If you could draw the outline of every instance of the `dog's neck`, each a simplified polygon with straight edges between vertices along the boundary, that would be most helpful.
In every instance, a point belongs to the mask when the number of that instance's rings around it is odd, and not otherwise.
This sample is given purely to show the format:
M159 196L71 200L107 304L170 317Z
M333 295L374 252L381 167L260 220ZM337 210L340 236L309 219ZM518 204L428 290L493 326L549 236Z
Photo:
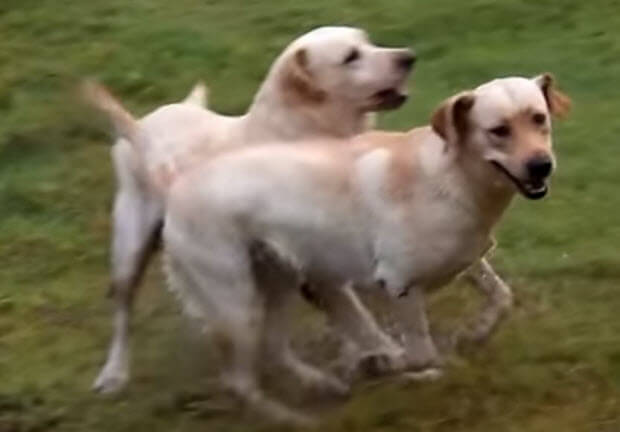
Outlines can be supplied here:
M427 177L435 186L438 193L453 201L477 219L481 224L480 228L490 232L499 221L509 206L515 194L511 186L506 184L497 178L494 168L487 162L474 155L469 156L461 149L448 146L435 134L429 129L429 136L419 144L420 160Z
M254 101L244 119L246 132L252 140L296 140L330 138L347 138L365 131L371 127L371 114L358 110L352 110L346 103L327 99L322 101L298 101L292 100L279 89L271 85L264 85L257 94Z

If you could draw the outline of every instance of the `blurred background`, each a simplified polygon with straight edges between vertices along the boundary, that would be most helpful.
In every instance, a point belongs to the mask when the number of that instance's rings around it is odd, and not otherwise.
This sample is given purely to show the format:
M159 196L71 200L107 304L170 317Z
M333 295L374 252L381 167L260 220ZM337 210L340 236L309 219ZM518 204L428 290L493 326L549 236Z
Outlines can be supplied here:
M244 413L215 388L208 343L197 338L179 314L176 302L167 292L157 264L152 267L137 306L133 344L133 379L123 395L107 399L90 393L90 385L102 363L110 334L111 305L104 297L108 282L109 215L114 186L108 143L112 142L101 122L93 122L75 98L75 84L84 76L98 77L136 113L143 114L160 105L182 99L199 78L211 88L210 106L221 113L243 114L273 59L293 38L316 26L343 23L366 28L375 43L414 47L420 58L410 85L412 97L402 109L380 116L380 127L402 130L427 122L434 107L447 96L496 77L552 72L563 90L574 98L574 110L567 120L555 124L555 144L559 165L550 196L540 203L517 199L501 229L493 262L516 292L517 304L512 315L489 345L450 360L447 375L439 382L417 385L387 379L357 386L351 399L322 407L325 431L569 431L614 432L620 430L620 277L620 180L618 140L620 133L620 2L616 0L386 0L257 1L253 0L1 0L0 11L0 431L247 431L276 429ZM430 298L433 326L447 329L478 303L474 291L456 283ZM317 314L302 313L297 343L317 363L328 361L319 348L325 329ZM298 396L294 387L282 389L296 404L313 404Z

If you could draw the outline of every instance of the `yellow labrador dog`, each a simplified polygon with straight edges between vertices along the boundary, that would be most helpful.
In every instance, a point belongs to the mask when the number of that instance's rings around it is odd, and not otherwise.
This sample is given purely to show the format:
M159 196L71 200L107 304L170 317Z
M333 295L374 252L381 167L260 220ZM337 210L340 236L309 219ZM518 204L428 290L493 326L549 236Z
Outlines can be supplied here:
M446 100L433 115L431 125L402 133L373 132L345 140L315 139L293 146L286 143L243 147L222 152L178 180L170 190L163 233L169 281L190 309L201 309L228 343L225 384L257 409L281 420L301 421L303 417L264 395L257 381L257 356L262 348L280 353L288 325L286 300L303 279L318 288L323 298L330 298L349 280L359 286L385 290L393 299L394 310L407 325L415 348L408 349L388 340L374 340L374 349L392 370L403 370L419 362L418 356L434 357L423 301L423 292L443 285L481 259L489 247L493 231L517 192L530 199L542 198L548 192L548 181L555 164L551 143L551 116L566 110L568 99L554 89L549 74L532 79L516 77L495 80ZM350 337L371 340L373 324L369 313L348 316ZM511 297L507 290L499 296Z
M112 273L111 291L115 299L114 333L105 364L94 384L95 390L108 393L121 390L129 379L129 323L137 286L159 237L169 185L181 174L216 149L238 143L256 143L273 140L292 142L304 139L320 139L332 137L348 137L367 130L370 112L398 108L406 99L406 82L416 58L410 50L379 47L371 44L363 30L345 27L323 27L307 33L291 43L275 61L247 113L239 117L226 117L205 109L206 98L204 86L198 85L183 103L167 105L149 114L139 121L139 128L126 128L128 115L96 85L92 84L87 90L95 103L110 114L120 136L112 152L117 175L118 187L113 214ZM142 141L148 141L148 147L141 147Z

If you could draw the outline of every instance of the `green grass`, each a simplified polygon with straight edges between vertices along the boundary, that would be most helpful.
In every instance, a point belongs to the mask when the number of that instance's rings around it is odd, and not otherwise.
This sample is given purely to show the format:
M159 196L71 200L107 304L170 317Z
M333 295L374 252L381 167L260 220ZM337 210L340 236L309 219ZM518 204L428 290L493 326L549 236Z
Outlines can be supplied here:
M620 296L619 150L620 102L617 81L620 71L620 4L614 0L435 0L431 1L315 0L311 2L230 0L89 0L4 0L0 5L0 379L0 431L246 431L274 429L255 418L243 414L209 383L215 376L208 347L191 334L164 286L157 266L153 266L138 304L134 338L134 378L126 394L110 400L90 394L89 387L102 362L109 335L110 305L103 299L107 284L110 203L114 188L106 137L74 102L73 86L80 77L96 76L112 87L135 112L144 113L158 105L182 98L197 79L206 79L211 89L211 105L220 112L239 113L246 108L270 63L289 40L317 25L341 23L365 27L378 43L414 46L420 59L412 86L413 99L401 110L381 116L381 126L401 130L427 121L433 107L446 96L498 76L552 71L576 103L571 118L556 126L555 141L559 164L551 196L543 202L516 201L498 236L500 244L494 262L516 291L518 302L513 315L489 346L451 361L448 375L436 384L416 385L387 381L360 385L350 400L325 409L325 431L568 431L613 432L620 430ZM432 299L433 322L446 325L473 303L472 291L455 285ZM309 352L316 342L300 334L300 343ZM290 388L291 399L303 402ZM309 317L307 325L321 326Z

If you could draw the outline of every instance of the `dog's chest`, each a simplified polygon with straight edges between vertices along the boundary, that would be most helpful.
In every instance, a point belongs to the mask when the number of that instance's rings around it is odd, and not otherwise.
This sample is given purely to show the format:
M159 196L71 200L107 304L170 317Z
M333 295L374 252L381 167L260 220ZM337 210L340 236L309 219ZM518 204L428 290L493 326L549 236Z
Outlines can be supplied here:
M393 235L397 235L400 239L403 256L410 262L404 268L409 268L412 273L408 278L415 283L431 288L448 282L472 264L484 253L489 243L489 232L481 227L479 221L466 211L450 205L427 203L405 221L400 230L394 230Z
M361 200L375 221L373 233L377 266L393 276L397 284L410 282L431 287L445 283L470 266L484 251L488 244L489 230L484 227L479 216L472 209L471 201L459 181L450 181L446 175L443 183L438 183L435 176L428 178L424 175L407 177L412 183L409 195L390 196L388 187L394 165L392 159L393 155L387 150L376 150L364 156L358 163L358 177Z
M416 272L413 279L422 281L429 288L445 284L472 265L482 254L488 242L488 235L477 233L454 232L450 235L450 230L444 233L437 233L432 240L421 244L417 255L414 259Z

